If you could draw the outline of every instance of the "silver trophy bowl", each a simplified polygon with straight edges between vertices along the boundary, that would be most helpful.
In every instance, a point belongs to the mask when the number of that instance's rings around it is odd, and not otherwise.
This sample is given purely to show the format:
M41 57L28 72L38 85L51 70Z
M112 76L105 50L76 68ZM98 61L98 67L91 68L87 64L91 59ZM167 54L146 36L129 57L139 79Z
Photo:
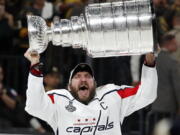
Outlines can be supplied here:
M35 50L39 53L41 53L48 47L48 42L52 41L53 45L65 47L82 48L86 50L89 56L94 57L109 57L114 56L133 55L142 54L154 51L153 28L152 23L153 15L151 11L151 5L149 0L130 0L128 1L124 1L108 3L89 4L85 9L84 13L79 16L73 16L70 20L66 19L61 19L61 20L57 17L54 18L50 28L47 26L45 21L41 17L35 16L28 16L28 28L30 49Z

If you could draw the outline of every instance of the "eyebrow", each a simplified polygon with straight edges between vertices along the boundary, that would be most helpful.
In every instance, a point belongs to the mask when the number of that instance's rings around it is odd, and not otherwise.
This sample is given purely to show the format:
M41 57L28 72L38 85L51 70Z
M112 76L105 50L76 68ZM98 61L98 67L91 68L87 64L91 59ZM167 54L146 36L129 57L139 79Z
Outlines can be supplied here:
M86 73L83 75L88 75L92 77L92 76L89 72L83 71L81 71ZM73 78L78 75L81 75L79 72L75 74Z

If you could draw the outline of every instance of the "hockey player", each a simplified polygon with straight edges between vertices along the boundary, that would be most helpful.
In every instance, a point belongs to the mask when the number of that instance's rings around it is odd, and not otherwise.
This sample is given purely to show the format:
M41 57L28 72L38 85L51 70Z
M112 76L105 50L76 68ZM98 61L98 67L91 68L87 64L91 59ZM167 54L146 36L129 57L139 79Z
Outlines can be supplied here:
M155 56L151 53L146 54L145 61L142 70L141 82L138 86L134 87L126 86L118 86L114 84L109 84L96 88L96 84L93 72L90 66L84 63L77 65L71 72L69 80L68 89L54 90L50 91L46 93L44 89L43 82L43 75L41 71L41 65L39 62L40 56L36 53L28 51L25 53L25 57L31 62L31 66L28 81L27 98L25 110L30 114L39 118L47 122L53 129L56 135L121 135L121 125L125 117L138 110L148 105L153 102L156 98L157 94L157 75L155 67Z

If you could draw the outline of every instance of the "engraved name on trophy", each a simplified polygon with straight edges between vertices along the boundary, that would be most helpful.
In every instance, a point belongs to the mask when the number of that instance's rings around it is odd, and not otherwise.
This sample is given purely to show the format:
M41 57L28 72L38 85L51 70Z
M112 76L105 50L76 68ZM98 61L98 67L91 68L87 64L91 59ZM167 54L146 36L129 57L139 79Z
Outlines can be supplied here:
M28 16L28 28L30 49L35 50L39 53L41 53L48 47L48 42L52 41L53 45L61 46L66 47L72 46L74 48L82 48L86 50L88 54L92 57L102 57L119 56L128 55L143 54L149 52L154 52L153 29L152 23L153 15L151 11L151 5L149 0L131 0L129 1L106 3L90 4L85 8L85 12L79 16L73 16L70 20L64 19L59 20L59 18L55 17L50 27L47 26L45 21L41 17L35 16Z

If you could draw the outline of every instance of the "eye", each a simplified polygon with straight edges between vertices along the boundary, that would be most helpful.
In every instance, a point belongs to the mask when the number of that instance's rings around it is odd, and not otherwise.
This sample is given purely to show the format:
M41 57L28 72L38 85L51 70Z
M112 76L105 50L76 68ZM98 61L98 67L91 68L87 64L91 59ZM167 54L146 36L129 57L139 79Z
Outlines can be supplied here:
M80 74L76 74L73 78L75 78L76 79L81 77L81 75Z
M85 77L89 79L93 77L89 74L86 74Z

